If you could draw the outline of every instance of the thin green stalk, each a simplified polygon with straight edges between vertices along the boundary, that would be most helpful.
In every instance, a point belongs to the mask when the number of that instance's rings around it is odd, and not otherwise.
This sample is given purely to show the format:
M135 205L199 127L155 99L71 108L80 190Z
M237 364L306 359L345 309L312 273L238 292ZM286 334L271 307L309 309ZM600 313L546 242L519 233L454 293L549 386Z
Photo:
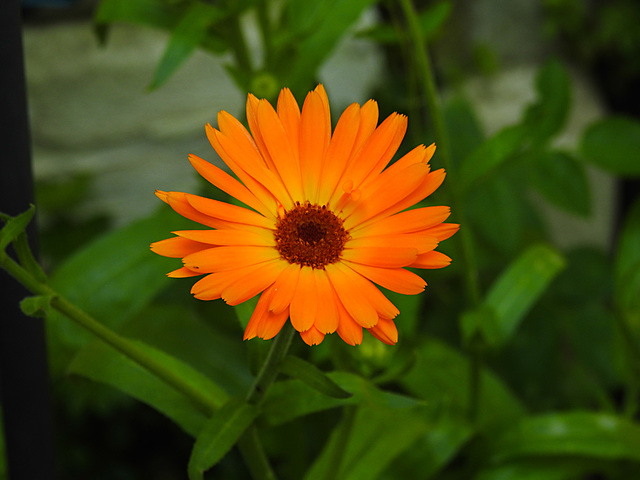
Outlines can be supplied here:
M88 331L128 357L175 389L183 394L204 414L210 415L216 410L218 405L201 392L184 381L182 377L158 362L141 350L132 342L106 327L63 297L50 287L37 279L3 252L0 256L0 265L19 282L35 295L51 296L51 306Z
M330 452L325 471L325 478L332 479L340 477L338 477L346 449L354 422L357 410L356 406L351 405L343 407L343 415L342 420L335 435L337 435L337 440L333 447L332 451Z
M614 314L614 318L621 337L622 337L625 353L630 370L629 374L630 378L625 400L624 413L628 418L633 418L638 410L637 396L640 389L640 348L635 335L626 318L624 313L617 308Z
M462 225L460 232L455 237L460 247L460 261L464 275L467 298L470 306L474 307L480 305L481 299L475 255L470 230L466 227L466 222L462 196L456 173L452 162L449 139L437 91L432 67L428 52L424 43L417 14L411 0L399 0L401 7L406 18L409 36L414 49L414 54L417 70L422 78L423 95L427 104L435 133L439 156L447 172L447 188L449 193L452 209ZM469 349L470 353L469 370L470 377L469 392L469 416L472 421L476 421L478 414L481 389L481 372L482 368L481 351L482 346L477 342L471 342Z
M261 401L264 395L277 376L280 362L286 355L290 347L295 331L290 322L286 322L280 332L276 337L261 369L247 395L246 399L248 403L257 404Z
M235 14L232 18L229 25L230 38L229 44L232 49L238 66L240 70L247 74L251 74L253 72L253 68L251 58L249 54L249 50L247 46L245 37L243 33L239 14Z
M272 26L269 16L269 4L271 3L266 0L260 0L257 5L257 11L264 51L264 64L263 66L264 70L269 71L273 62Z

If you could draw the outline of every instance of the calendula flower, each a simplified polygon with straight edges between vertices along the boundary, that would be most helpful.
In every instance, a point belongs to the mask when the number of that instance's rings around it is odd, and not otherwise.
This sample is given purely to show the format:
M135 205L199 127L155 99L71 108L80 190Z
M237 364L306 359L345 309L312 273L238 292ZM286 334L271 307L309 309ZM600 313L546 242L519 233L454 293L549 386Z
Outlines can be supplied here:
M249 131L227 111L218 113L218 130L207 124L206 133L210 143L235 176L194 155L188 156L192 166L208 181L244 204L247 208L187 193L158 191L156 195L181 215L210 228L172 232L177 236L151 244L152 250L160 255L182 259L183 266L167 275L171 277L204 276L194 284L190 292L200 300L222 299L232 306L261 295L244 333L244 339L274 337L288 319L308 345L319 344L327 334L335 332L349 345L360 344L364 328L384 343L395 344L399 336L393 320L400 312L374 284L401 294L419 294L426 285L424 279L404 267L428 269L445 267L452 259L435 250L439 242L456 233L458 224L443 223L450 213L449 206L432 206L407 210L436 190L445 178L444 170L430 171L429 163L436 146L418 146L388 167L406 132L407 118L395 112L378 125L378 106L372 99L362 106L354 103L345 110L332 133L329 103L322 84L307 95L301 111L290 90L282 89L275 110L269 102L249 94L246 109Z

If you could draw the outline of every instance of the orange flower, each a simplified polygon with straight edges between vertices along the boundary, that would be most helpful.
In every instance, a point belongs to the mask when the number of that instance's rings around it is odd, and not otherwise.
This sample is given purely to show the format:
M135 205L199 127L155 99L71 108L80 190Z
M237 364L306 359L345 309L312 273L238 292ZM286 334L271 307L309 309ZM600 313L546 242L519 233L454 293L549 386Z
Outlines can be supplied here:
M218 114L218 130L207 124L206 131L210 143L237 178L193 154L189 158L192 166L207 180L250 208L246 208L186 193L157 191L157 196L182 215L210 229L176 231L174 237L151 244L151 249L159 255L182 259L184 266L167 275L171 277L204 276L190 289L194 297L204 300L223 299L232 306L261 294L243 337L273 338L288 319L308 345L319 344L326 334L336 332L348 345L361 344L364 328L384 343L395 344L399 336L393 320L399 311L373 283L401 294L419 294L427 285L421 277L403 267L440 268L450 264L450 258L434 250L440 241L454 235L459 225L442 222L451 214L448 206L435 206L406 210L435 191L444 180L444 170L430 171L429 163L436 146L418 146L387 168L406 131L407 117L394 113L378 125L378 106L372 99L362 106L353 103L343 112L332 134L329 103L322 84L307 95L301 112L290 90L282 89L275 110L269 102L249 94L246 109L250 131L224 110Z

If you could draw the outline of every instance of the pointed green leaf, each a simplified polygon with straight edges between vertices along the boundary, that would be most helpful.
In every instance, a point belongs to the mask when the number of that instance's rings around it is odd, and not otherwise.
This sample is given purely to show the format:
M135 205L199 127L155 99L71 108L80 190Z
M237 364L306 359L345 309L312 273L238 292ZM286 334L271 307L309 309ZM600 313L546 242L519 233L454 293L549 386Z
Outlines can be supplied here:
M102 236L76 253L50 275L50 284L53 289L83 310L95 317L110 328L117 329L149 303L161 289L166 288L172 281L165 276L167 272L177 268L176 261L158 256L150 251L148 244L171 236L169 231L190 227L190 222L168 209L162 209L159 213ZM93 341L93 337L53 310L48 327L55 331L55 336L64 348L76 349Z
M25 298L21 301L20 306L23 313L28 316L44 318L49 315L51 308L51 300L56 297L53 295L39 295Z
M171 28L175 23L180 10L178 3L155 0L102 0L99 4L94 20L98 24L103 24L113 22L124 22L166 29Z
M504 128L480 145L470 154L465 158L460 167L459 174L459 180L462 184L462 188L466 190L472 187L481 180L487 177L502 165L516 155L523 145L527 131L525 127L521 125L516 125Z
M0 252L4 252L7 246L17 238L20 234L24 232L33 217L35 213L35 207L32 205L28 210L14 217L2 214L2 220L6 221L0 232Z
M334 477L327 476L327 468L330 461L331 442L339 441L334 434L330 440L328 446L305 478L305 480L319 480L327 478L339 478L347 480L372 479L377 477L391 461L408 448L431 428L433 407L416 406L405 409L390 409L362 408L358 409L355 420L348 437L338 475Z
M537 101L526 110L524 124L527 128L527 134L534 144L540 144L547 141L560 131L566 122L571 101L571 88L568 74L560 62L553 60L542 67L536 78L536 87L538 94Z
M480 305L478 308L464 312L460 319L460 323L463 340L469 345L477 334L489 345L494 345L499 342L501 335L500 325L494 308L487 305Z
M227 17L227 12L213 5L196 1L190 5L183 14L173 30L167 47L155 72L150 88L154 89L165 83L175 72L180 66L208 36L211 26Z
M333 372L326 375L343 390L354 393L350 398L333 398L318 392L299 380L287 380L274 383L269 389L261 405L263 417L269 425L278 425L308 414L346 405L363 405L400 408L415 405L419 403L416 399L402 395L382 391L376 387L369 381L359 376L343 372Z
M583 166L568 153L557 151L547 151L533 154L530 177L533 187L549 201L558 207L569 212L586 217L591 213L591 197L590 186Z
M579 412L556 413L524 418L515 424L508 427L500 434L488 440L491 459L496 462L517 458L547 456L566 456L624 460L640 462L640 425L625 418L603 413Z
M594 165L616 175L628 177L640 177L640 161L638 155L640 148L640 121L631 118L616 116L602 118L592 124L584 131L579 148L583 158Z
M469 374L469 361L467 357L441 341L434 338L425 340L418 352L418 357L415 367L401 379L400 383L408 393L414 395L430 404L448 405L451 409L456 409L459 415L468 409L470 379ZM482 387L480 392L478 425L482 427L511 421L522 416L525 412L524 407L503 382L486 367L481 373L481 381Z
M535 245L527 250L508 267L493 284L486 297L485 304L495 310L498 323L496 346L503 344L511 337L526 314L542 294L548 285L564 266L565 262L561 254L549 246L541 245Z
M212 467L221 460L224 456L237 442L240 437L258 415L259 409L243 400L236 398L232 398L225 403L204 425L197 438L192 451L188 466L189 480L202 480L204 472Z
M353 395L346 391L339 386L320 370L312 364L295 356L289 355L282 360L279 368L281 372L293 378L299 379L312 388L323 394L333 398L345 399Z
M127 357L102 342L98 341L89 345L78 353L69 366L68 373L75 374L112 386L152 407L177 423L188 433L195 437L199 432L207 419L206 415L181 393L169 386L160 379ZM224 390L210 379L186 364L173 357L142 342L131 340L140 349L157 362L162 363L166 368L179 374L185 381L211 399L211 401L221 406L227 401L228 397Z
M620 236L615 263L615 272L614 295L619 308L626 314L631 316L640 323L640 200L637 200L630 209L625 220ZM637 329L640 325L635 325Z
M441 1L424 9L419 15L418 19L420 26L420 30L425 42L428 42L436 37L444 23L448 19L452 9L451 1ZM385 44L398 44L401 40L399 37L397 29L390 25L384 24L380 24L358 32L358 36L365 37L378 43Z

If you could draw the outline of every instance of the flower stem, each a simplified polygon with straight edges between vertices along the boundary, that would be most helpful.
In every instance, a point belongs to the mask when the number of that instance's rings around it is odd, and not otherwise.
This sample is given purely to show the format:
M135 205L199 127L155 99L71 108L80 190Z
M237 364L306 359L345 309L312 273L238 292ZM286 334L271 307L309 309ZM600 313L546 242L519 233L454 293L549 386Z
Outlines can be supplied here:
M463 199L452 160L448 135L437 91L431 62L420 29L417 13L411 0L399 0L402 9L407 22L409 37L413 47L417 71L422 79L423 94L428 107L434 130L438 147L439 156L447 172L447 186L452 208L462 226L455 238L459 245L460 261L463 271L468 302L471 307L480 305L481 299L475 255L470 229L465 228L467 224L463 204ZM478 341L470 343L469 416L473 422L477 418L479 401L481 390L481 374L482 366L481 353L482 345Z
M133 343L102 324L63 297L46 284L41 282L6 254L3 251L0 255L0 265L21 284L34 294L52 297L50 305L73 321L141 366L187 397L199 411L209 416L217 409L219 405L215 401L184 381L182 377L155 360Z

